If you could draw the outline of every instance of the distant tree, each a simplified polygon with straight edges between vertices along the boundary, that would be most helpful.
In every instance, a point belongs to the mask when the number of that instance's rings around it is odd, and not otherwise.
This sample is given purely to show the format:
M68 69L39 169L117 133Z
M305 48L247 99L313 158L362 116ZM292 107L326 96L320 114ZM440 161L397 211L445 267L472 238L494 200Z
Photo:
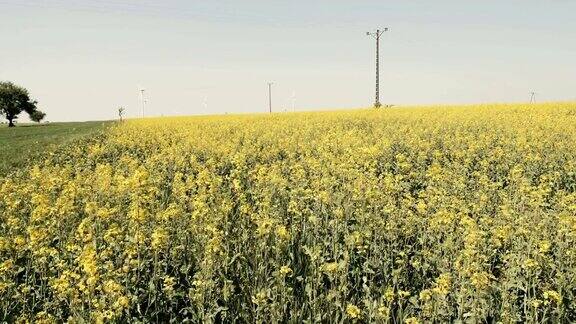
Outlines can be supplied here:
M18 118L18 115L24 111L31 116L37 110L36 106L37 102L30 99L28 91L24 88L14 84L11 82L0 82L0 115L4 116L9 121L9 127L14 127L14 120Z
M123 119L123 115L125 110L123 107L119 107L118 109L118 113L120 121L124 120Z
M32 121L39 123L45 118L46 115L47 114L39 110L34 110L29 116Z

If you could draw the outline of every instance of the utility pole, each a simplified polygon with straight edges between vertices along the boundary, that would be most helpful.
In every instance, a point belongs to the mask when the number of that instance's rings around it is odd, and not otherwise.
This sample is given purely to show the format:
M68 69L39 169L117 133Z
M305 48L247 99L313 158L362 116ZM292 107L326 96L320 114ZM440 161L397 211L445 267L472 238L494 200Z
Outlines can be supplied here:
M292 102L292 111L295 112L296 110L295 111L296 99L296 93L294 90L292 93L291 104Z
M371 32L366 32L366 36L371 36L376 39L376 90L374 107L378 109L381 105L379 95L379 42L380 36L385 32L389 31L389 30L388 26L382 30L377 29L375 33Z
M269 94L268 92L269 98L269 113L272 113L272 95L271 88L273 83L272 82L268 82L268 86Z
M123 120L123 116L125 109L123 107L119 107L118 110L119 118L121 123Z
M141 117L144 118L145 106L146 101L145 96L145 89L141 89L138 91L140 91L142 103L141 110Z
M530 103L532 104L536 102L536 94L533 90L531 93L530 91Z

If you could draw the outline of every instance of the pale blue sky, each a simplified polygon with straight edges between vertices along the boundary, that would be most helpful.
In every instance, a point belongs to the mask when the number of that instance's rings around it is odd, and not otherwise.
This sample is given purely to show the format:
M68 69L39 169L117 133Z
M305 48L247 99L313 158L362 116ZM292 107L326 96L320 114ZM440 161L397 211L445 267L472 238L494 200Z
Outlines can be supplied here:
M140 107L137 87L146 87L148 99L147 115L181 115L247 112L265 112L267 108L267 81L273 81L274 110L290 109L292 93L296 92L296 110L308 110L368 106L373 103L374 81L374 42L364 32L380 27L391 27L391 32L382 37L382 102L399 105L414 104L502 102L528 101L531 90L537 91L537 100L576 100L576 0L500 0L466 1L461 0L377 1L274 1L92 0L0 0L0 80L10 80L29 88L51 121L114 119L117 105L126 106L128 116L138 116Z

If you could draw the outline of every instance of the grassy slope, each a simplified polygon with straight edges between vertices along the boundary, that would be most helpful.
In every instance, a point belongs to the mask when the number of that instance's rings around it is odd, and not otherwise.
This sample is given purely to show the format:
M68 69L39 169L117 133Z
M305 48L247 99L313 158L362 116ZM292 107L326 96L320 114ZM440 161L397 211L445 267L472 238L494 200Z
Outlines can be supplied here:
M55 123L35 125L31 124L20 125L13 128L9 128L4 125L0 125L0 178L5 176L12 170L27 164L31 160L40 157L43 152L57 145L63 144L75 139L91 134L110 124L110 122L95 121L91 122Z

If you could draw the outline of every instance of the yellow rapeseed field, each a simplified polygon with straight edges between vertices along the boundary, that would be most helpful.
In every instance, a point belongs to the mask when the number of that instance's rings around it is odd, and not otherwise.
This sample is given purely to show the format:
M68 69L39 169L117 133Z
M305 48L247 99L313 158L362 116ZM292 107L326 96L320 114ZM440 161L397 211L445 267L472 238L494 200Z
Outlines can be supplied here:
M401 108L313 113L144 119L120 123L101 134L57 150L39 164L17 171L0 182L0 321L18 322L169 322L331 322L425 323L430 322L576 322L576 103L555 104Z

